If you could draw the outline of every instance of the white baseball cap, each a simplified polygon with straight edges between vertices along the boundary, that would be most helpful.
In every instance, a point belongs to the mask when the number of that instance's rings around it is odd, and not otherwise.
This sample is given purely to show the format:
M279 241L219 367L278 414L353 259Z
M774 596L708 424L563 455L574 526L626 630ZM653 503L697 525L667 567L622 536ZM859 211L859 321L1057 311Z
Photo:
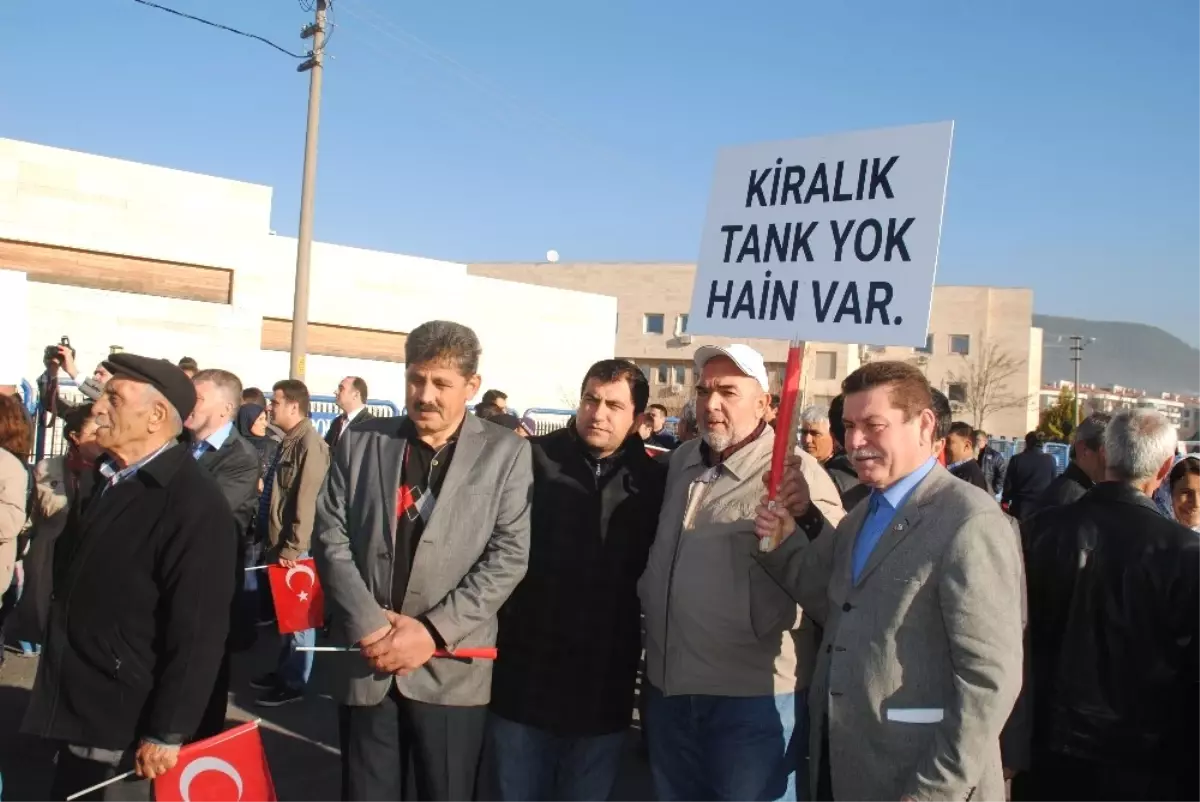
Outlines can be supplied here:
M770 392L769 381L762 355L754 349L744 344L737 343L729 346L701 346L694 355L695 371L698 378L705 364L714 357L723 356L729 358L745 375L758 381L764 393Z

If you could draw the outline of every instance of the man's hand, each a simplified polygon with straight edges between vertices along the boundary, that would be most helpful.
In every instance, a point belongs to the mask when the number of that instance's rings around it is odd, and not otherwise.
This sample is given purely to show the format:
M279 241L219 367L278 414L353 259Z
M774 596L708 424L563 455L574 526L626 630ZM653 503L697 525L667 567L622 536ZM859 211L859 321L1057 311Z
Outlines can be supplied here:
M139 744L135 756L135 771L138 776L147 779L153 779L164 774L174 768L178 760L180 746L163 746L143 740Z
M420 667L431 659L436 649L434 639L422 623L413 618L390 611L384 611L392 625L388 633L378 640L362 647L362 653L374 670L380 673L391 673L403 676Z
M296 567L299 561L286 559L281 556L278 560L279 566L289 569Z
M77 375L77 367L75 359L70 348L63 345L57 346L61 364L63 369L70 377L75 378Z
M769 506L764 496L763 502L757 509L757 516L755 520L755 534L760 539L769 538L773 548L777 548L784 541L796 531L795 521L790 511L777 503L773 506Z
M809 488L801 472L802 458L795 455L788 455L786 459L783 478L778 489L775 501L777 507L783 507L795 517L800 517L806 513L811 503L811 496ZM769 470L763 477L763 483L769 487L771 479L771 474Z

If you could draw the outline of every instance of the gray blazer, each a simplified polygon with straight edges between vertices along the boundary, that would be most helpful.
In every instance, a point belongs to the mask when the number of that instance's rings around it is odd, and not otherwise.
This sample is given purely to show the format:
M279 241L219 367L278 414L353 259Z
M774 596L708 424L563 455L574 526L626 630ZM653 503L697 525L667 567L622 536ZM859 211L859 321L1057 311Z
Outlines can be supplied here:
M851 581L851 552L870 505L860 503L835 530L827 524L812 543L799 531L761 560L764 566L826 629L810 691L812 784L815 793L823 730L827 720L833 795L839 799L1005 799L999 738L1022 683L1022 557L1010 524L992 497L936 465L898 512L869 557L857 586Z
M525 574L528 563L532 474L529 444L512 432L468 413L433 513L417 548L406 593L399 611L409 616L425 615L451 648L495 646L498 611ZM351 646L388 623L383 611L392 607L392 569L397 517L396 502L404 440L400 433L403 417L363 421L348 429L338 441L333 462L318 498L313 553L332 620L334 641ZM383 701L394 679L402 695L421 702L458 706L482 705L489 703L492 666L489 661L462 662L438 658L403 678L374 673L359 654L344 654L327 660L333 676L335 698L346 705L371 706Z

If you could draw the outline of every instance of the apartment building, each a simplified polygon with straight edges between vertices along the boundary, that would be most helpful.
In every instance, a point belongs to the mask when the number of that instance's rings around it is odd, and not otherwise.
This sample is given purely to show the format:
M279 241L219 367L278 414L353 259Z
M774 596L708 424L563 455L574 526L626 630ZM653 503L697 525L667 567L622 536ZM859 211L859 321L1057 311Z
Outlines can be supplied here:
M1079 390L1081 417L1095 412L1112 413L1125 409L1152 409L1161 413L1177 430L1182 439L1196 439L1195 435L1200 426L1200 398L1170 393L1148 393L1142 390L1115 385L1107 387L1099 387L1093 384L1081 384ZM1055 405L1063 390L1074 391L1073 382L1063 380L1043 386L1039 393L1039 411Z
M1037 397L1041 382L1041 330L1032 327L1032 290L983 287L936 286L926 348L877 347L867 344L808 342L802 388L805 403L827 403L839 393L842 379L870 359L902 359L920 365L933 384L948 394L958 416L995 434L1018 438L1037 425ZM616 355L641 365L650 380L653 398L673 410L689 398L694 381L691 356L700 344L730 344L731 338L692 335L687 328L695 266L689 263L479 263L467 265L470 275L613 296L617 299ZM764 355L773 387L777 388L783 374L788 344L777 340L751 339L745 341ZM1004 379L994 383L992 404L972 404L974 388L985 365L1001 360ZM983 407L981 420L974 419L978 407Z

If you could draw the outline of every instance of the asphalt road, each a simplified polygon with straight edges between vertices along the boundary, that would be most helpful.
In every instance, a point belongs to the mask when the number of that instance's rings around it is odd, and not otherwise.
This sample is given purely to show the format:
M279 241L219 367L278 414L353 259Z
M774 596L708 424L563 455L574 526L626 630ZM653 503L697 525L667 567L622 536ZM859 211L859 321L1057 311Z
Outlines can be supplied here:
M231 725L261 717L262 735L279 800L332 800L340 797L340 770L336 704L323 693L321 661L339 658L337 654L318 654L308 697L303 701L271 709L255 707L253 703L258 693L247 686L250 678L273 668L278 646L277 636L261 628L255 649L234 657L232 690L228 718ZM45 800L53 768L53 748L47 743L18 733L36 671L37 658L24 658L9 652L0 668L0 775L3 779L3 800ZM624 762L612 800L648 800L654 798L647 764L637 748L638 734L632 729Z

